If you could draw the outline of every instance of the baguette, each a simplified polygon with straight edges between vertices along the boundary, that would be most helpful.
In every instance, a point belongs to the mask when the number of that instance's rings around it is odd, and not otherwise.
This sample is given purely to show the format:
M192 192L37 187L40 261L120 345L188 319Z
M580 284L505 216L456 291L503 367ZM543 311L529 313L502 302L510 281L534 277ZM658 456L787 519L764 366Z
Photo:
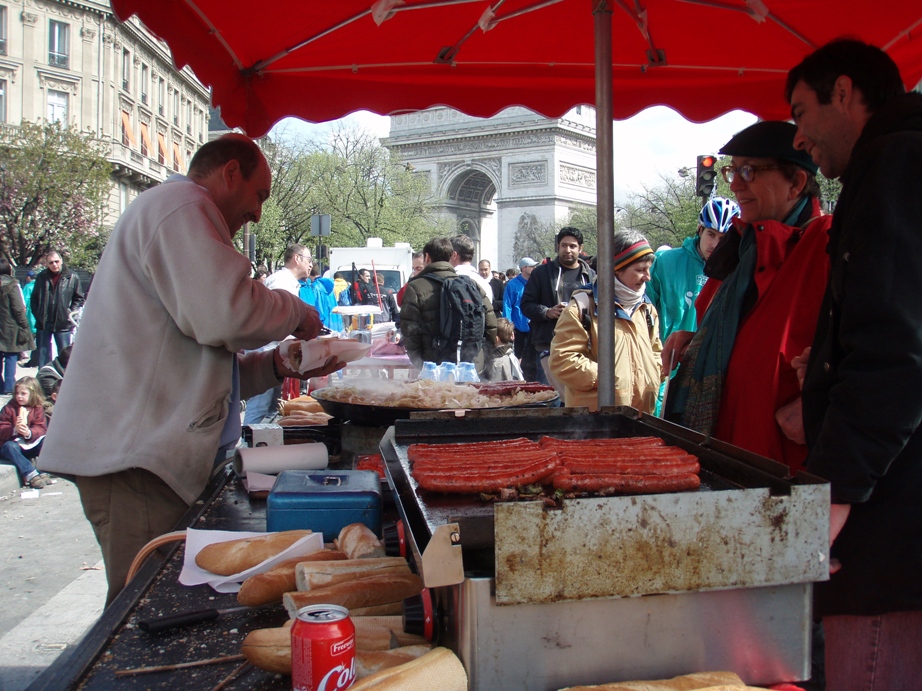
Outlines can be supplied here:
M242 643L241 651L249 663L258 668L273 673L290 675L292 663L291 658L291 622L287 622L284 627L255 630L249 633ZM361 678L374 672L404 663L426 653L430 649L429 645L415 645L383 651L374 651L356 650L356 677Z
M309 413L297 412L281 418L278 422L281 427L294 426L308 426L327 425L332 417L325 413Z
M296 568L297 584L297 590L311 590L315 588L328 586L368 575L390 573L411 573L406 560L401 557L381 557L383 558L349 559L339 561L306 563Z
M743 691L753 688L746 685L735 673L729 672L714 671L688 674L664 680L632 681L607 683L598 685L568 687L559 691L692 691L696 690L719 691Z
M402 600L398 602L388 603L367 607L358 607L349 609L350 616L370 616L393 615L402 615L404 610L404 604Z
M247 570L276 555L288 548L300 539L311 534L311 530L292 530L210 544L203 548L195 557L195 561L198 566L212 573L224 576L229 576Z
M308 591L299 591L286 593L283 598L283 602L291 618L296 617L298 610L311 604L335 604L348 608L367 607L399 601L417 594L423 589L421 578L413 574L388 574L369 576Z
M447 648L437 647L421 656L402 664L379 671L359 681L351 687L352 691L405 691L412 688L418 689L437 688L441 691L468 691L468 679L461 661ZM359 664L357 655L357 677Z
M334 541L338 549L345 553L349 559L384 557L385 553L384 547L375 534L365 525L361 523L355 523L345 526L339 533L338 539Z
M281 602L284 594L297 588L296 573L296 567L299 563L323 561L342 560L346 558L344 554L335 550L324 549L310 554L283 561L264 573L256 574L244 580L238 593L237 598L240 604L246 606L258 606L275 602Z
M254 630L247 635L241 646L241 652L252 665L269 672L284 674L291 674L291 627L294 621L288 621L283 627Z

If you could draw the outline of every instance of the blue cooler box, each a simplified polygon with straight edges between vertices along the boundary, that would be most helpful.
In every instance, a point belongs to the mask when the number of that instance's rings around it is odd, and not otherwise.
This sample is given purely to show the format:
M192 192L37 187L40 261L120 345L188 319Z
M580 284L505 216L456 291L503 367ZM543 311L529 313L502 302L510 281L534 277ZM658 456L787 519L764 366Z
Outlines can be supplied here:
M328 543L338 536L342 528L353 523L363 523L377 535L381 537L382 505L380 482L377 472L358 470L328 471L317 470L285 470L280 473L267 499L267 530L271 532L300 529L309 529L315 532L322 532L324 541Z

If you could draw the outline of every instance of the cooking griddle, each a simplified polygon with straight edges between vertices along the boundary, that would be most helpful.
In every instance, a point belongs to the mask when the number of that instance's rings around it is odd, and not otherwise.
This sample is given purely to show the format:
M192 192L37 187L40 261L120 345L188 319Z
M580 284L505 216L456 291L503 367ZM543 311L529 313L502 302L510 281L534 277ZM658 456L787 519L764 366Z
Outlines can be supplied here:
M399 421L381 444L400 509L421 555L441 526L456 525L466 572L496 577L498 603L543 602L659 592L684 592L728 587L823 580L826 548L821 545L823 496L828 496L828 485L806 475L786 479L787 467L625 407L589 414L571 408L426 420ZM544 435L567 439L655 436L696 456L701 464L702 488L692 492L565 499L550 509L540 501L487 502L474 495L446 495L420 491L410 473L407 450L412 443L464 443L525 437L535 441ZM603 537L596 540L594 526L602 526Z

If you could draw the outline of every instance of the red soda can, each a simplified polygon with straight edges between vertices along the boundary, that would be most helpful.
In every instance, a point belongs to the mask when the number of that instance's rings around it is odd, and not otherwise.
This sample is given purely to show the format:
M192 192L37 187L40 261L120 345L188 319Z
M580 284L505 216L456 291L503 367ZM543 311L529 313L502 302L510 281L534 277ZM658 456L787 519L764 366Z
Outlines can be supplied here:
M292 677L294 691L338 691L349 688L355 681L355 628L346 608L336 605L310 605L300 609L291 631Z

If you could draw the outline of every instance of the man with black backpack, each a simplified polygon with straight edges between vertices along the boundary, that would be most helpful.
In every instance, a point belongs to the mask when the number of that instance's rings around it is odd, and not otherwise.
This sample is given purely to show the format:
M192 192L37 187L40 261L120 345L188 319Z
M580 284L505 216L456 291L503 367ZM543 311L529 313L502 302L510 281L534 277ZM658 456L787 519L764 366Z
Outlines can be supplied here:
M444 362L474 361L481 357L486 348L490 352L495 344L496 323L490 300L483 290L468 277L458 276L450 262L453 253L452 242L447 238L441 237L430 240L423 249L426 267L407 284L400 312L400 329L407 352L414 366L420 370L424 361L439 363Z

